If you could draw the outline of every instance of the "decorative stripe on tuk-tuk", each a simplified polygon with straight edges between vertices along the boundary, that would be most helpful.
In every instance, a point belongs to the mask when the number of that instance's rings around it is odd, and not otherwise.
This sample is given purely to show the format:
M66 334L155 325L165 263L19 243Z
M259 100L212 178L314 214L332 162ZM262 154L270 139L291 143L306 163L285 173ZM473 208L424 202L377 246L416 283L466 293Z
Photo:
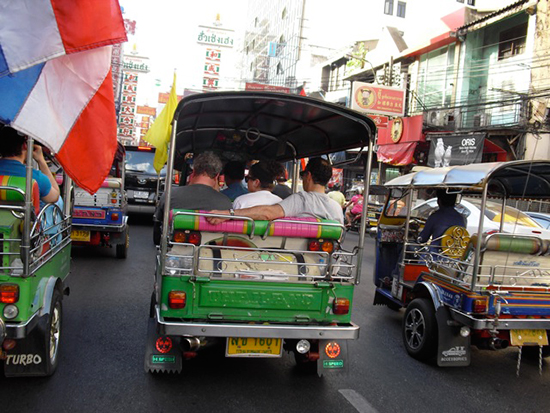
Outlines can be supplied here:
M338 224L337 221L303 217L284 217L285 221L301 221L305 224L286 222L269 221L261 220L255 221L254 230L254 235L264 235L268 229L268 236L274 236L304 238L316 238L339 239L342 233L342 228L337 226L321 225L324 224ZM173 217L174 229L179 230L189 230L213 232L225 232L229 233L250 235L252 228L250 221L238 220L228 220L222 223L215 225L210 224L204 216L188 215L177 215L177 212L197 212L197 211L183 210L176 209L171 211L171 216ZM198 211L202 213L206 213L209 211ZM313 223L319 223L319 225L311 224Z

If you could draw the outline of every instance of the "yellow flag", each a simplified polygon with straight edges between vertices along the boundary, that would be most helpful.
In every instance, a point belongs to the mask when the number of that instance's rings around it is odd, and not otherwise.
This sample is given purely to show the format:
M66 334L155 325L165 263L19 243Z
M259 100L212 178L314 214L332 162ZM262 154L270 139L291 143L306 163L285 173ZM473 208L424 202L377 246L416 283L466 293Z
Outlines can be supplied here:
M153 165L158 174L166 163L168 156L168 146L172 130L171 123L178 103L176 91L176 73L174 73L173 83L168 101L160 114L156 119L146 134L143 139L153 145L156 149Z

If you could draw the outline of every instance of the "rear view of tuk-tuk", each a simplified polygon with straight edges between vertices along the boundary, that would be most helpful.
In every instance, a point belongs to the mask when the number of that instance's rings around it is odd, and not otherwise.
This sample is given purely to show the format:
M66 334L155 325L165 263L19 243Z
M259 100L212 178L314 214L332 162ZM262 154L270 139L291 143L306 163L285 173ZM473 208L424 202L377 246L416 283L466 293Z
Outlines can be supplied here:
M127 197L125 187L125 151L123 146L119 144L109 175L98 190L92 194L77 186L74 191L74 204L72 214L72 228L71 237L74 246L100 246L110 248L114 247L116 257L124 259L127 257L129 245L129 229L127 211Z
M411 174L386 183L391 191L380 221L377 242L376 290L375 304L383 304L393 307L406 307L403 324L403 339L406 350L413 357L424 360L437 356L439 366L464 366L470 364L471 345L480 349L499 350L514 346L518 348L518 370L522 353L538 358L542 367L542 358L550 355L548 332L550 328L550 265L548 232L541 228L522 227L517 221L518 213L511 213L506 208L506 199L546 199L549 195L550 162L542 161L516 161L500 163L473 164ZM466 227L452 226L438 239L429 244L420 243L418 236L425 222L423 212L430 203L419 201L418 195L436 189L443 190L448 193L462 195L455 208L466 217ZM501 202L496 215L488 212L488 197ZM471 222L477 204L481 212L476 222ZM487 231L489 224L498 228Z
M199 356L202 349L217 344L227 357L281 357L284 351L292 352L298 365L318 370L319 374L348 368L347 341L359 338L359 327L352 322L353 295L355 286L359 281L361 245L350 251L343 250L344 227L340 223L312 218L287 217L269 222L236 216L219 225L208 224L208 211L170 209L167 204L162 238L159 249L148 331L145 369L150 372L181 371L184 360ZM374 127L367 118L341 108L294 96L246 92L206 94L182 100L175 115L172 154L168 164L168 175L172 173L172 157L209 150L228 156L230 151L241 154L243 160L264 159L291 160L330 152L338 148L329 134L348 129L340 141L340 148L369 145Z

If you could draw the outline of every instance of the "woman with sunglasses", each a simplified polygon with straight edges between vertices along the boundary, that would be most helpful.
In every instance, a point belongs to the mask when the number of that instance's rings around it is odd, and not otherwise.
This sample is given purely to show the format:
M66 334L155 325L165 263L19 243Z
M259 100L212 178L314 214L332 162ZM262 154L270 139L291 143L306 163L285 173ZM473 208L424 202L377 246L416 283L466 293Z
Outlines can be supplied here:
M276 184L276 179L284 170L283 166L279 163L274 161L261 161L252 165L249 170L248 174L245 178L248 186L249 193L240 196L235 199L233 205L233 209L239 209L246 208L258 205L271 205L279 203L282 199L271 192Z

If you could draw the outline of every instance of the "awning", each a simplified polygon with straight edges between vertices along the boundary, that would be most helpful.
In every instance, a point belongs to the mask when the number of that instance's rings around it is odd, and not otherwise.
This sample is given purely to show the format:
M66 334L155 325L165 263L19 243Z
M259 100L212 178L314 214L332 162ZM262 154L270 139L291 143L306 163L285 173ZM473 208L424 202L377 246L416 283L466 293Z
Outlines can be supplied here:
M414 160L414 155L417 144L425 141L422 131L423 116L420 115L412 117L396 118L390 121L387 128L383 129L378 129L378 137L377 141L378 145L377 157L378 161L396 166L402 166L411 164Z

